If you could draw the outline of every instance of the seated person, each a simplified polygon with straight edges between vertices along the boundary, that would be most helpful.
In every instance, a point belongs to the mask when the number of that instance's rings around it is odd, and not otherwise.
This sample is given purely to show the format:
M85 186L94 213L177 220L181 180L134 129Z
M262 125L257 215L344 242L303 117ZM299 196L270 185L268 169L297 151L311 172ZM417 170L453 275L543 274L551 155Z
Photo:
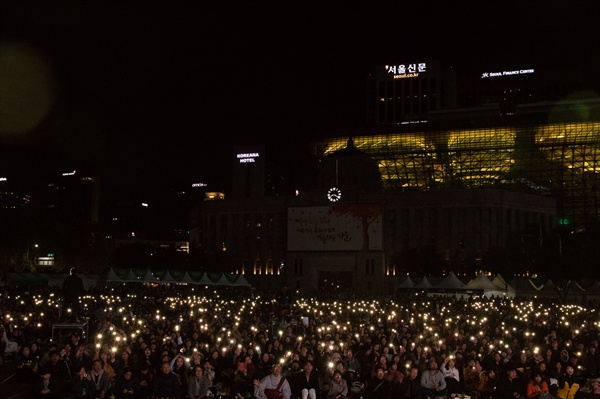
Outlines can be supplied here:
M428 362L427 366L427 370L424 371L421 380L421 385L423 393L429 398L434 398L447 395L448 391L446 382L443 374L438 368L437 360L433 357L431 357Z
M534 371L531 375L530 380L527 386L527 399L543 399L548 398L549 394L549 388L546 382L543 381L541 373L538 371Z

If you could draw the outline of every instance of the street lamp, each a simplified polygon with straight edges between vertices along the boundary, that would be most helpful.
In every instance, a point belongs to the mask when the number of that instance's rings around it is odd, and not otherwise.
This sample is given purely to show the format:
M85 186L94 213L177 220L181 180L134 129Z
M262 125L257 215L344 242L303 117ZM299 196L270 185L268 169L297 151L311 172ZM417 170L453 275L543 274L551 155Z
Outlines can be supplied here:
M29 256L29 247L28 245L27 250L26 257L28 261L30 257ZM38 244L34 244L33 246L35 251L36 250L37 250L39 246Z

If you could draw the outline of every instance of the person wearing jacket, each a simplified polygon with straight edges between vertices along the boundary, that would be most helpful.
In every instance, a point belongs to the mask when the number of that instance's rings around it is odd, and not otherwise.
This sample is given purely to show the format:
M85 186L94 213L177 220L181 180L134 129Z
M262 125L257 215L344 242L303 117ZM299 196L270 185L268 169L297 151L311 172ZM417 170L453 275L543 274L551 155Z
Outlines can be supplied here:
M537 371L532 374L529 382L527 386L527 399L540 399L543 397L542 393L549 394L549 388L546 382L542 380L541 372Z
M340 371L336 370L333 372L333 376L329 384L329 388L327 392L327 399L347 399L348 389L347 380L343 379Z
M291 385L293 394L302 399L320 399L320 389L318 377L316 372L314 372L314 366L312 360L306 360L304 366L303 371L295 375Z
M153 384L153 393L156 398L161 399L174 399L179 397L180 382L178 376L171 371L170 363L166 361L162 363L160 371L155 376Z
M439 370L438 366L437 361L435 357L431 357L428 362L427 369L423 373L421 377L421 385L423 393L429 398L434 398L447 395L447 385L443 373Z

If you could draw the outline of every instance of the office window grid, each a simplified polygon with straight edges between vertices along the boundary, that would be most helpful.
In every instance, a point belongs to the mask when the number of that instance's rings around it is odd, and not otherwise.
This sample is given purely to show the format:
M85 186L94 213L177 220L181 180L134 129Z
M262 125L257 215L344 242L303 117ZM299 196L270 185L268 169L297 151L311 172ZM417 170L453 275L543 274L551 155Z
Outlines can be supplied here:
M568 217L575 228L584 227L587 221L600 221L600 122L577 122L518 127L513 126L478 129L402 133L382 135L353 136L354 146L373 158L378 163L384 189L399 189L438 190L456 188L498 188L553 196L558 199L559 217ZM315 157L324 157L346 147L347 138L333 138L313 142L311 151Z

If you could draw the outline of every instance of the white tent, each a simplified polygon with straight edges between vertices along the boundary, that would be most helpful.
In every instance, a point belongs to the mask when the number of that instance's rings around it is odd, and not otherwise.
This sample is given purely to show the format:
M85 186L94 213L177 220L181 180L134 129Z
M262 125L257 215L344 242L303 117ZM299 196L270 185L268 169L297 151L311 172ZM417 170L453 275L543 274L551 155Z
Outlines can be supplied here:
M537 296L539 293L539 288L541 287L536 286L532 280L526 277L516 277L511 280L510 285L512 287L514 287L515 293L516 296L531 297Z
M491 282L502 290L505 291L507 296L511 297L515 297L516 295L516 290L509 284L507 282L501 274L499 274L495 276L495 278Z
M188 271L187 270L183 278L179 281L180 283L197 284L198 282L192 278Z
M113 268L110 268L109 272L106 278L106 282L123 282L124 280L119 277L115 272Z
M410 289L414 288L415 285L413 281L410 277L411 276L407 276L407 278L402 281L396 288L399 289Z
M226 274L221 274L220 278L215 282L215 285L231 285L231 283L227 278L225 275Z
M451 290L455 291L464 289L465 285L455 274L451 271L442 281L434 286L435 289L447 290Z
M90 288L97 286L99 281L99 277L96 275L86 275L80 274L84 287L84 288L87 292Z
M230 275L231 280L230 285L235 286L241 286L250 287L251 285L244 276L245 275L238 274L240 275Z
M538 292L540 296L558 296L559 292L557 288L550 278L541 287Z
M499 287L492 283L489 279L484 273L480 273L477 277L466 284L465 288L469 290L482 291L483 295L487 297L496 296L503 296L507 294L507 291Z
M427 289L432 288L432 284L429 281L425 275L422 280L417 284L416 283L415 288L422 289Z
M129 282L143 282L144 280L144 276L140 277L138 277L135 273L134 274L132 269L129 269L128 275L125 277L124 281Z
M159 281L157 278L157 282L162 283L178 283L179 281L172 277L171 273L168 271L166 271L165 275Z
M215 281L214 283L208 276L207 273L204 273L200 280L199 280L197 284L202 285L215 285Z

